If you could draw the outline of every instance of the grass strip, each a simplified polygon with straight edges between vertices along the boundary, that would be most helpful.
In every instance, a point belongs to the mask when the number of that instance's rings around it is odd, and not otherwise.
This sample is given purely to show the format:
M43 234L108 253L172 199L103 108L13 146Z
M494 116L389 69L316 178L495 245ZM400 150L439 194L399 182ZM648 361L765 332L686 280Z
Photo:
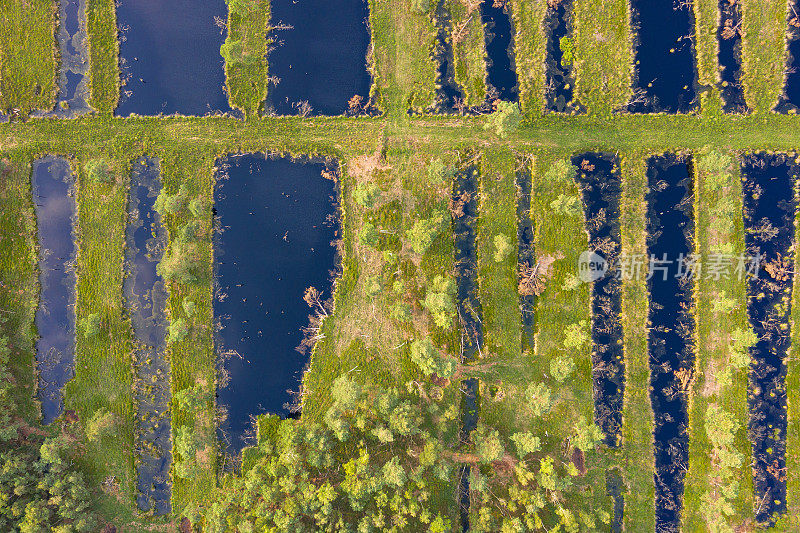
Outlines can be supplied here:
M701 112L707 114L722 114L722 102L720 92L717 85L720 77L719 72L717 32L720 22L719 0L695 0L693 4L695 19L695 33L696 37L695 46L698 75L698 80L701 87Z
M118 58L119 48L115 0L87 0L87 29L89 37L90 69L90 105L101 114L111 115L117 106L120 92L120 78Z
M613 112L625 106L631 98L631 80L634 58L630 22L630 9L628 0L604 0L600 2L593 0L575 0L573 17L574 37L574 70L576 78L576 100L586 107L589 113L608 117Z
M57 4L51 0L30 0L23 2L16 0L0 0L0 60L0 109L16 111L19 115L26 117L34 110L53 110L58 89L56 81L57 56L56 31L56 18Z
M783 91L787 58L786 39L787 27L787 2L765 2L761 0L741 0L742 18L743 82L746 101L755 113L763 115L771 112Z
M626 486L624 520L625 529L629 531L655 530L655 505L653 427L653 417L650 399L650 374L647 344L648 298L647 286L643 271L642 275L623 280L623 318L626 383L623 413L623 476ZM646 213L645 196L647 189L647 181L645 164L646 152L624 153L621 162L622 190L621 215L622 253L632 256L646 257Z
M509 0L513 27L516 32L514 39L515 62L519 83L519 99L521 108L526 115L532 117L538 116L544 113L545 105L544 91L546 82L545 58L546 54L546 36L543 30L542 25L547 9L547 2L531 2L523 0Z
M246 0L229 3L227 33L226 40L220 51L225 61L226 84L231 106L244 112L246 116L256 117L267 95L268 66L267 51L271 41L268 36L270 21L270 0Z

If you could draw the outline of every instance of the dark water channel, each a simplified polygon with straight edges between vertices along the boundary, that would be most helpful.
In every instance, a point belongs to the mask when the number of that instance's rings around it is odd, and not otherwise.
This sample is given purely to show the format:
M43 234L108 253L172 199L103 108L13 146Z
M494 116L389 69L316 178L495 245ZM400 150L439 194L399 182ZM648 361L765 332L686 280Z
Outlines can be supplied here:
M224 61L219 52L225 38L224 25L227 21L227 8L225 0L117 0L117 18L120 31L120 62L122 83L120 99L116 114L120 116L135 114L146 116L179 114L200 116L218 112L231 112L225 88Z
M159 162L152 158L143 157L133 162L128 209L129 215L126 238L126 276L123 289L134 335L134 396L136 408L135 453L137 461L137 502L139 509L145 512L152 510L157 515L167 515L171 509L170 467L171 463L170 364L165 353L166 326L165 309L168 295L162 278L157 274L156 267L163 255L167 242L167 236L159 215L153 207L161 188Z
M790 8L788 14L787 45L788 49L787 68L785 82L784 91L776 110L785 113L792 111L796 112L800 111L800 0L790 1Z
M628 106L631 113L686 113L696 108L696 69L693 44L695 19L691 2L678 0L631 0L632 26L635 30L636 74L634 97Z
M471 164L456 173L453 184L452 197L453 205L463 205L460 216L453 216L453 224L455 259L455 276L457 288L457 308L461 329L461 363L468 364L474 362L478 359L483 342L482 311L478 293L478 271L476 241L477 239L476 226L479 214L479 176L476 164ZM471 378L461 381L462 400L461 411L461 439L466 442L471 438L471 434L477 427L479 412L479 384L477 379ZM469 527L469 508L470 504L469 481L470 467L466 465L461 467L460 478L460 512L462 529L466 531Z
M220 161L214 195L216 228L214 245L215 293L213 307L216 329L216 348L222 377L218 390L218 404L227 408L227 418L220 429L231 451L239 452L253 432L252 417L266 413L289 416L297 412L293 407L308 357L295 351L304 338L302 330L309 324L310 308L303 299L305 290L312 286L323 293L322 299L330 297L337 263L336 247L331 244L339 238L338 191L336 183L320 176L326 165L320 162L303 162L280 158L266 158L260 154L232 155Z
M271 82L268 93L269 106L279 115L327 115L358 114L368 111L371 77L367 68L367 56L370 45L369 8L367 0L294 0L272 2L271 11L272 36L275 41L269 54L269 75L279 80L277 84ZM355 95L362 100L359 108L350 108L349 103Z
M59 90L55 109L45 112L36 112L33 116L50 116L60 118L73 118L92 110L88 105L89 89L89 62L88 39L86 25L86 0L59 0L59 24L56 36L59 42L60 60L60 71L58 80Z
M790 328L791 300L794 272L795 214L797 206L794 188L800 169L794 161L794 155L757 153L743 156L741 166L743 176L745 243L748 256L759 258L757 271L748 279L748 314L750 325L760 340L750 350L751 358L749 401L750 414L749 431L754 461L754 480L757 512L756 517L759 522L772 524L775 517L786 512L786 435L787 427L786 364L787 352L790 347Z
M434 111L438 113L447 113L463 105L464 99L464 93L455 80L454 54L451 37L452 27L451 17L445 5L445 0L438 0L436 8L432 15L433 20L437 30L437 38L432 54L433 58L437 65L436 74L436 100L434 104Z
M518 263L521 267L532 268L536 265L535 252L535 239L533 221L531 217L531 198L532 178L530 164L525 164L517 170L515 178L517 191L517 226L518 248ZM521 294L519 298L522 326L522 343L523 349L533 349L535 341L535 309L536 299L534 294Z
M35 318L35 325L37 330L36 355L38 375L38 395L41 403L43 422L48 425L59 416L63 409L62 388L74 376L74 364L76 321L75 317L76 275L74 267L77 251L75 242L77 217L74 186L75 179L66 160L59 157L47 156L33 162L32 191L36 215L39 252L39 269L40 299Z
M741 7L739 0L719 0L720 22L717 33L718 49L718 57L721 79L720 90L723 101L723 108L726 113L747 113L748 109L745 99L742 81L742 51L741 26L742 22Z
M594 386L595 421L605 434L608 446L617 446L620 438L625 380L625 367L623 353L621 282L618 269L612 267L600 278L592 282L592 370ZM621 178L618 158L613 153L586 153L572 157L572 164L578 168L577 180L582 192L586 227L589 239L589 250L598 256L609 265L618 266L621 247L620 210L621 192Z
M485 31L485 47L487 58L487 98L496 97L505 101L518 101L518 82L514 64L514 31L508 6L504 0L484 0L481 4L481 16Z
M547 77L546 96L547 106L550 111L568 113L579 110L574 101L574 88L575 82L572 70L571 59L564 57L564 50L562 50L562 40L572 35L572 22L573 0L562 0L554 6L548 5L544 26L547 34L546 57L546 71Z
M647 241L648 253L652 259L648 284L650 294L648 347L651 376L651 401L654 413L655 484L656 504L656 530L666 532L679 531L686 468L688 463L687 400L685 392L694 363L693 279L682 269L688 265L680 260L692 253L694 240L692 164L690 158L668 153L648 160L647 227Z

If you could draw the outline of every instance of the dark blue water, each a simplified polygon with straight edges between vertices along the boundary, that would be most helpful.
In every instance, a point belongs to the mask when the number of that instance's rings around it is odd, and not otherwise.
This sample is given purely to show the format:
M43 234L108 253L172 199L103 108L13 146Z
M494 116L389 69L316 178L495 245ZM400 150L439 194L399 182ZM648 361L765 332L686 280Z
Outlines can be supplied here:
M36 217L39 251L39 267L40 299L35 318L37 332L36 353L38 376L38 395L41 402L43 421L47 425L59 416L63 409L62 388L74 375L74 364L76 321L75 316L76 278L74 263L76 256L75 236L76 206L74 195L74 177L66 160L52 156L48 156L33 162L32 189Z
M625 487L623 478L619 469L615 468L606 472L606 488L607 494L613 499L613 515L610 528L612 533L622 533L624 527L623 523L624 515L624 493Z
M326 165L319 163L304 163L283 159L267 159L261 154L232 155L221 162L214 195L217 229L214 248L215 281L214 315L218 330L216 345L222 370L229 375L229 381L218 388L219 404L227 408L228 417L221 427L232 450L239 451L245 443L243 438L253 430L251 417L266 413L288 416L296 396L287 391L298 392L307 357L295 351L303 339L302 329L308 325L311 311L303 299L305 290L312 286L323 292L323 299L331 296L333 271L336 267L336 248L331 244L339 235L336 183L320 176Z
M634 97L629 105L629 111L635 113L686 113L696 108L696 69L692 39L694 35L694 16L691 2L675 0L631 0L632 25L636 30L636 80Z
M371 78L366 65L366 58L370 42L370 34L368 25L369 11L367 0L281 0L271 4L271 23L273 27L274 48L269 54L269 76L279 78L279 84L270 84L267 101L278 115L308 114L313 115L339 115L350 111L348 103L354 96L360 96L363 104L367 104L370 92ZM307 102L311 109L304 112L300 102ZM282 30L279 26L290 27Z
M436 74L436 101L434 105L434 110L439 113L447 113L461 106L463 109L464 94L455 79L454 60L454 55L451 37L452 25L450 15L445 5L445 0L439 0L432 16L437 32L436 42L432 54L433 58L437 65Z
M800 108L800 0L794 0L790 5L788 20L787 40L788 52L787 67L784 92L777 107L777 111L785 113L791 111L797 112Z
M518 265L525 268L533 268L536 263L535 254L534 229L531 214L531 191L532 179L530 165L526 163L518 169L515 176L517 192L517 226L518 248ZM536 299L534 294L521 294L519 298L522 326L522 343L523 349L533 349L535 341L535 309Z
M514 63L514 33L508 8L505 1L484 0L481 4L481 16L485 31L485 47L487 58L487 99L493 96L506 101L518 101L518 83Z
M452 203L463 205L462 215L453 218L454 247L455 255L455 277L457 288L457 305L460 322L461 351L460 356L461 361L466 364L476 361L483 343L482 309L478 293L478 270L476 244L477 240L476 226L479 214L479 175L476 165L471 165L457 171L453 182ZM471 378L461 381L462 400L461 411L461 439L466 442L471 438L471 434L477 427L479 408L479 384L477 379ZM462 528L465 532L469 527L469 509L470 505L469 482L470 467L466 465L461 467L460 478L460 511Z
M688 463L687 399L682 390L679 374L691 372L694 363L693 344L694 320L691 314L693 303L693 280L689 277L682 277L680 258L689 256L693 249L694 230L693 213L693 186L690 169L691 160L672 154L651 157L648 161L647 226L647 242L648 254L658 260L649 268L652 276L648 282L650 296L648 346L651 376L651 401L654 413L655 484L656 506L656 531L679 532L685 474Z
M621 280L617 269L611 267L605 275L592 283L592 336L593 340L592 367L594 387L595 421L605 434L607 445L617 446L621 436L622 415L625 381L625 368L624 364L621 289ZM577 180L581 188L590 250L611 265L618 265L621 248L620 210L621 190L621 178L618 158L613 153L585 153L572 158L572 164L578 168Z
M225 38L225 31L217 24L227 22L227 8L225 0L118 0L117 17L120 33L120 59L122 83L120 101L115 113L120 116L139 115L179 114L200 116L210 113L231 111L225 91L224 61L219 52Z
M573 100L575 83L571 64L563 62L563 52L561 46L561 39L572 34L572 26L571 21L573 6L572 0L562 0L554 6L548 5L547 13L545 18L544 25L548 34L546 53L546 64L547 82L546 91L547 107L550 111L561 112L571 112L576 109Z
M764 502L756 517L759 522L772 524L776 516L786 513L786 433L787 429L786 358L791 342L789 334L794 271L795 215L797 204L794 192L795 183L800 170L791 155L758 153L743 156L741 163L744 199L745 244L748 256L761 257L757 276L751 276L748 281L748 314L750 325L759 340L750 350L751 358L749 402L750 412L749 431L754 461L754 480L756 503ZM766 267L773 264L776 269Z
M723 101L723 108L726 113L746 113L748 109L745 99L742 81L742 72L741 7L738 0L719 0L720 22L717 33L717 38L719 46L718 55L721 79L720 90Z
M156 267L163 255L167 242L166 232L153 205L161 189L158 160L142 157L133 162L129 199L126 239L126 265L127 275L124 282L125 301L132 325L134 340L135 383L134 391L137 424L134 442L137 461L137 502L139 509L145 512L152 510L158 515L168 514L171 509L170 467L171 463L170 366L165 354L165 341L167 329L165 310L168 295L162 278L157 274Z

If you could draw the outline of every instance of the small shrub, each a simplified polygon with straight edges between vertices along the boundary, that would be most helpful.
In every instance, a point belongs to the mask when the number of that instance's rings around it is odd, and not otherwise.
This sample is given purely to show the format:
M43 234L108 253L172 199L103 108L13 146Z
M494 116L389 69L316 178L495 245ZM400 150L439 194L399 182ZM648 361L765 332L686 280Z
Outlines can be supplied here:
M529 384L525 392L525 398L535 417L539 417L549 412L553 404L553 398L552 391L543 382Z
M182 185L178 193L173 195L169 195L163 189L161 192L155 202L154 207L158 213L165 217L168 214L175 215L179 214L187 205L188 201L188 190L186 185Z
M192 318L196 312L196 306L195 302L188 299L189 298L184 298L182 302L182 306L184 311L188 318Z
M375 248L379 246L380 236L374 224L368 222L364 222L358 236L360 244L363 246L369 246Z
M168 329L168 334L167 343L172 344L184 340L188 334L189 330L189 327L187 323L183 318L179 318L171 323Z
M577 196L571 196L560 194L557 198L550 203L550 207L556 214L564 216L575 217L579 217L583 215L581 202Z
M356 203L361 206L368 209L372 208L381 195L381 191L379 187L373 183L358 184L353 193L353 197Z
M584 320L578 323L574 323L567 326L565 333L565 339L563 343L565 348L580 348L589 342L590 338L589 331L589 325L588 321Z
M198 279L197 272L199 271L199 267L197 259L198 251L195 243L176 241L159 263L157 266L157 272L161 277L167 281L175 281L184 284L195 283Z
M402 323L410 323L412 319L412 314L410 305L404 302L398 302L393 305L390 315L391 318L396 321Z
M494 262L500 263L504 261L508 257L512 250L512 246L510 241L508 237L504 234L500 234L495 236L493 241L495 249L494 256Z
M523 433L515 433L511 438L517 449L519 459L522 459L530 453L535 453L541 449L541 443L539 438L528 431Z
M87 439L91 442L98 440L104 434L114 425L114 415L105 408L99 408L94 414L91 419L87 422L85 431Z
M411 0L411 8L413 12L420 15L430 13L434 8L436 4L436 0Z
M575 363L573 359L569 357L559 357L550 361L550 370L553 377L557 382L561 383L567 379L572 373L575 367Z
M412 342L410 352L411 359L420 369L426 377L437 375L441 377L448 378L452 376L456 370L457 364L454 358L441 354L432 343L430 339L426 338Z
M115 181L114 176L107 162L101 159L92 159L87 162L85 168L88 177L91 181L99 183L111 183Z
M102 319L98 313L93 313L81 320L80 325L83 331L84 337L88 339L97 335L101 330Z
M211 207L210 203L207 198L202 196L198 196L193 199L189 202L189 209L193 217L198 218L205 218L211 214Z
M585 417L581 416L575 426L575 435L572 440L572 443L579 449L584 452L592 450L595 448L596 443L602 439L603 434L599 427L593 423L588 423Z

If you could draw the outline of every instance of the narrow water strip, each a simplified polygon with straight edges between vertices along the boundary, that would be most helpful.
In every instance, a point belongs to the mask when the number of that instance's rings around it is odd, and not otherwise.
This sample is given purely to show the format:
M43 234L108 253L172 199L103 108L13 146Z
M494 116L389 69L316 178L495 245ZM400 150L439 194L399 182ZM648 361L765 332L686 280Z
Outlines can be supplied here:
M697 72L693 43L695 23L692 2L688 0L631 0L631 25L634 30L635 68L634 94L628 108L631 113L686 113L695 109L698 104L696 96Z
M61 118L73 118L91 111L88 101L89 95L89 57L86 12L86 0L59 0L59 24L57 33L60 55L60 71L58 81L59 89L55 108L50 111L33 113L33 116L47 116Z
M775 111L783 113L797 113L800 109L800 0L790 0L787 19L787 25L786 44L788 52L784 90Z
M604 431L606 444L617 447L621 438L622 414L625 383L625 365L623 352L622 301L622 285L618 270L621 248L620 206L621 196L621 178L619 160L613 153L586 153L572 157L572 164L578 168L577 180L581 190L589 244L588 251L604 264L611 267L588 280L592 285L592 371L594 386L595 423Z
M680 526L685 474L688 466L688 436L687 392L693 371L694 353L693 279L695 272L691 268L694 234L693 203L693 186L690 157L669 153L662 156L653 156L648 160L647 225L647 244L649 257L648 282L650 297L648 329L648 347L651 375L651 399L654 415L656 531L677 532Z
M33 162L32 189L36 218L39 253L39 304L36 311L35 324L39 336L36 342L36 356L38 376L38 396L41 403L43 422L49 424L59 417L63 409L62 389L74 374L76 320L75 316L76 286L75 264L77 249L75 242L77 220L75 194L75 178L67 161L61 157L47 156Z
M518 82L514 62L514 30L508 6L505 0L483 0L481 4L481 15L485 33L485 46L487 61L487 98L491 100L493 96L505 101L518 101Z
M575 81L572 69L572 42L570 38L572 31L573 0L561 0L554 3L549 3L543 25L547 34L546 57L546 102L548 110L555 112L566 113L578 111L574 101L574 91Z
M748 319L759 341L749 350L752 358L750 371L749 404L750 411L749 436L752 444L756 518L760 523L772 524L778 516L786 513L786 433L787 429L786 360L790 344L791 299L794 274L795 216L797 205L795 187L800 168L795 161L796 155L757 153L743 156L741 162L743 182L745 237L746 255L751 258L748 285Z
M459 108L463 114L465 96L455 79L455 64L454 53L451 36L452 28L451 18L446 6L446 0L438 0L436 7L431 16L437 31L436 42L432 52L432 58L436 63L436 78L435 83L436 99L432 109L437 113L448 113Z
M531 197L532 177L531 166L529 162L525 162L517 171L515 176L517 192L517 226L518 248L518 265L521 272L528 272L536 266L534 239L535 241L533 222L531 215ZM522 324L522 344L523 350L534 348L535 336L535 323L536 301L535 295L520 292L519 301Z
M727 113L748 113L748 108L744 94L744 87L742 81L742 17L740 0L719 0L720 21L717 32L718 50L718 59L720 71L720 91L723 102L723 110Z
M470 364L478 359L483 342L482 309L479 298L478 286L477 239L476 225L479 214L479 174L477 165L472 163L456 172L453 183L452 203L463 207L453 219L454 246L455 256L455 275L457 287L457 307L460 325L461 341L461 350L460 359L463 364ZM479 415L479 384L477 379L471 378L461 381L462 400L461 411L461 440L465 442L471 438L471 434L477 427ZM470 466L463 465L460 472L460 513L462 529L466 531L469 527L469 511L470 503L469 484Z
M131 320L134 340L134 397L136 412L136 424L134 441L137 475L137 506L144 512L152 511L158 515L167 515L171 510L171 493L170 470L171 464L170 363L165 354L167 325L165 312L168 295L163 279L158 274L156 268L163 255L168 239L159 214L153 207L161 189L159 162L155 158L141 157L133 162L128 205L128 224L126 232L126 275L123 288L127 310Z
M333 311L326 302L332 295L338 268L338 256L335 241L340 238L339 189L329 169L329 162L272 157L261 154L237 154L218 161L214 194L215 216L214 257L214 296L215 346L219 368L218 403L228 412L219 432L229 452L236 455L255 437L253 421L257 415L269 413L287 417L298 416L302 377L317 331L309 327L309 314L321 318Z

